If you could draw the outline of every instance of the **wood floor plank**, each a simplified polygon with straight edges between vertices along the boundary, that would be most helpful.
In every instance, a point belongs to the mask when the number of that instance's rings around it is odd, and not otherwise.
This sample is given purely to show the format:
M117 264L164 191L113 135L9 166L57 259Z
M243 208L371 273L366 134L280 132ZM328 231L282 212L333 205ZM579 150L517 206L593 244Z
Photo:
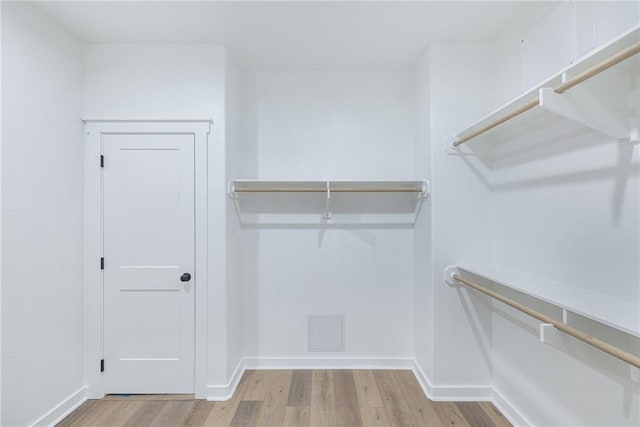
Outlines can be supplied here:
M189 426L200 427L204 425L205 421L213 409L216 403L211 401L203 400L197 400L196 403L191 412L185 421L185 426Z
M474 427L476 426L470 426L469 424L453 402L434 402L434 407L437 413L439 418L448 426Z
M504 415L497 409L493 403L489 402L480 402L479 405L484 411L492 420L494 425L500 427L511 427L512 425Z
M479 404L478 402L457 402L455 404L469 424L475 427L492 427L494 424L491 418L485 412Z
M143 405L139 402L117 402L123 406L120 406L111 408L107 417L96 418L96 425L101 426L120 426L124 424L137 414L141 409Z
M209 427L228 427L231 423L238 407L241 401L235 397L227 401L221 401L216 403L203 425Z
M393 427L416 427L410 414L408 405L401 397L393 378L397 371L374 371L374 376L383 404L388 420Z
M287 406L310 406L311 402L311 394L312 370L297 370L292 373L291 385L287 403Z
M361 407L360 409L363 420L364 427L391 427L391 424L388 419L383 407Z
M362 427L363 424L360 412L358 397L352 371L350 370L333 371L334 395L336 415L336 419L340 420L339 424L351 427Z
M83 418L90 417L95 409L95 406L101 401L95 400L88 400L57 424L56 427L68 427L78 425L77 422L82 420Z
M234 416L242 397L251 386L252 378L257 371L247 370L243 375L234 394L230 400L226 401L220 401L216 402L209 415L205 420L203 425L209 427L228 427L230 424Z
M152 422L153 427L172 427L184 425L196 403L194 400L179 400L175 401L168 401L166 405L161 410Z
M267 391L260 411L258 424L262 427L280 427L284 421L285 411L290 393L290 389L292 380L292 372L289 370L278 370L271 373L269 377Z
M311 400L310 425L314 427L332 427L338 425L335 416L334 385L332 372L327 370L319 370L312 373L312 387Z
M291 406L285 408L285 415L283 423L283 427L310 427L310 406Z
M98 415L94 417L88 425L103 426L123 425L139 411L140 407L137 402L119 401L107 401L102 403L104 406L103 411Z
M271 371L246 371L233 397L227 402L208 402L204 400L185 400L182 394L169 399L166 395L118 397L87 401L60 423L60 427L108 427L133 426L137 427L190 426L212 426L216 427L245 426L273 427L277 426L298 427L334 426L355 427L461 427L510 426L508 420L489 402L454 403L450 402L432 402L426 397L411 371L380 371L322 370L306 371L275 370Z
M354 370L353 375L360 407L379 408L383 407L382 401L372 370Z
M230 427L244 427L259 426L259 414L263 401L241 401L230 424Z
M427 398L418 383L412 371L398 371L392 378L398 386L398 390L402 398L408 405L410 414L417 426L428 426L441 427L445 426L435 410L434 403Z
M247 375L246 380L242 383L243 387L238 389L238 393L241 400L250 401L259 401L264 400L267 392L268 384L268 380L270 377L272 371L260 370L256 370L254 371L248 371L244 374Z
M122 425L126 427L138 427L149 426L153 420L167 403L166 401L148 401L144 402L131 402L137 408L135 413Z

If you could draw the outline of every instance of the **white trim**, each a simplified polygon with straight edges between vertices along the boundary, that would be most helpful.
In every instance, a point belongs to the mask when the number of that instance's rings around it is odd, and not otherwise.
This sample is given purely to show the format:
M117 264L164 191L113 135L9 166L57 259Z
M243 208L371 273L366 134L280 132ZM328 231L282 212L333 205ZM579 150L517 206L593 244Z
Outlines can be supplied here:
M86 362L85 371L87 385L87 398L96 399L104 397L102 375L99 370L99 362L103 354L102 315L102 273L98 260L103 256L102 247L102 170L99 164L99 159L102 152L102 134L126 133L155 134L169 133L193 134L195 144L195 264L194 287L196 291L195 298L195 363L194 374L195 382L194 393L196 398L205 398L207 393L208 364L207 339L208 245L208 144L212 119L179 119L139 118L114 118L99 120L85 120L86 141L85 154L85 269ZM108 361L104 361L108 370Z
M44 415L32 424L34 426L54 426L75 410L87 400L87 387L83 386Z
M433 385L427 376L422 370L418 363L414 359L412 367L415 377L428 398L434 401L453 401L462 402L485 401L492 401L493 391L492 386L465 385L453 385L447 386Z
M427 397L433 401L452 401L456 402L483 401L491 401L512 425L517 426L527 427L532 425L521 413L492 386L434 386L416 361L414 361L412 369L416 379Z
M207 401L225 401L232 398L245 371L250 370L286 370L309 369L380 369L411 370L426 396L433 401L445 401L462 402L483 401L492 402L501 413L515 426L527 427L531 425L523 415L496 390L491 386L434 386L416 361L409 358L301 358L243 358L238 364L229 382L221 386L207 385Z
M300 358L244 358L245 369L258 369L262 370L271 369L377 369L411 370L414 362L413 359L405 358L307 358L304 357Z
M507 419L513 426L520 427L528 427L532 425L510 402L506 400L500 392L493 388L493 393L492 402L496 407Z
M209 401L226 401L232 398L235 393L239 383L246 369L245 364L245 360L241 358L229 382L225 385L220 386L210 385L207 386L207 390L206 399Z
M83 123L94 123L98 122L107 123L119 123L123 122L134 123L138 122L155 123L159 122L166 123L185 123L189 122L194 123L201 122L213 124L214 123L212 118L202 117L193 117L189 116L181 117L174 117L170 118L159 116L111 116L107 117L96 117L82 118Z
M225 401L232 398L243 375L246 370L278 370L321 369L382 369L411 370L414 363L413 359L395 358L388 359L368 358L244 358L238 364L229 382L223 385L208 385L206 399L210 401Z

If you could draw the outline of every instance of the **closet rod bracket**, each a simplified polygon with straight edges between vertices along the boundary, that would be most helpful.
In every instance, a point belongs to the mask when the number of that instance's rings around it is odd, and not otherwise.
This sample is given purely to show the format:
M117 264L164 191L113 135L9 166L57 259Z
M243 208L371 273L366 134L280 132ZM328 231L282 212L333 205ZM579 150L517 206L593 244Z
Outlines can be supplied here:
M330 203L331 201L331 189L330 182L328 179L326 182L326 200L325 211L322 216L322 219L327 222L331 222L332 220L331 207Z
M239 196L235 189L235 186L233 181L229 181L227 184L227 193L230 199L234 200L238 200L239 198Z
M453 265L452 265L445 267L444 274L444 282L451 286L462 286L462 284L455 279L454 276L460 274L460 271L457 266Z
M475 154L468 148L466 144L455 146L454 144L459 138L456 136L450 137L445 140L444 145L444 152L450 155L465 156L471 156Z

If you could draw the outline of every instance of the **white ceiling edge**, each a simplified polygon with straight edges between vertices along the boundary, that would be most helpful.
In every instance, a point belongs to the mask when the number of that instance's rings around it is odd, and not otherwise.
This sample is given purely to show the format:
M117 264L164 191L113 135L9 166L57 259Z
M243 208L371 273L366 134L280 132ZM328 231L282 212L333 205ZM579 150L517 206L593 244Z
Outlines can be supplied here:
M344 68L396 69L411 67L428 44L439 42L491 42L507 27L518 21L542 16L556 6L558 2L492 1L365 1L320 1L304 0L283 2L262 0L254 1L142 1L46 1L34 3L62 27L81 41L87 43L212 43L225 45L242 66L253 68L276 69L284 68L305 69Z

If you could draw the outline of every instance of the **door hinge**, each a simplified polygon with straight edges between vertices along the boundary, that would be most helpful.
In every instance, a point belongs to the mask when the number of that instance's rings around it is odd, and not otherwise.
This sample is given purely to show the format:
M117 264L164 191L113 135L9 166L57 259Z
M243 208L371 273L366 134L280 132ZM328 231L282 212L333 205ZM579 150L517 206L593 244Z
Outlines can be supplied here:
M100 167L104 168L104 155L100 155Z
M104 258L103 256L100 260L100 269L103 270L104 270Z
M100 372L104 372L105 366L104 359L101 359L100 364Z

